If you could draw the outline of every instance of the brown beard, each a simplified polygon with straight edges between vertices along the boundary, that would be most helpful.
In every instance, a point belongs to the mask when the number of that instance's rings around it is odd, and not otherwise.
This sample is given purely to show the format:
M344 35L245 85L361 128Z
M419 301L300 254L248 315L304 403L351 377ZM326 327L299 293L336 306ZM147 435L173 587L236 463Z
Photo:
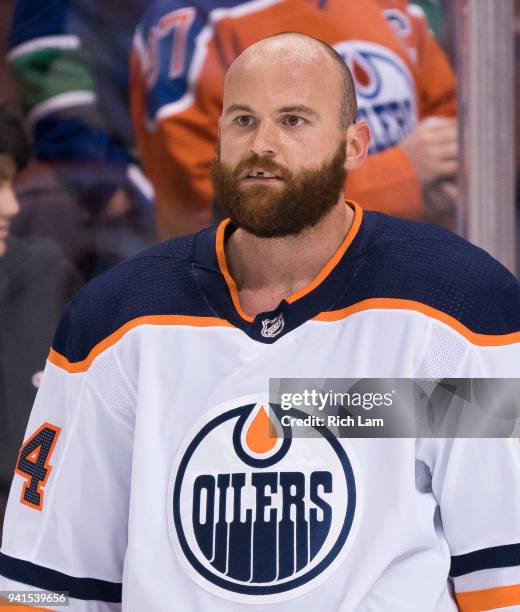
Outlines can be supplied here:
M293 173L273 161L254 154L241 161L234 169L220 161L220 156L215 160L212 170L212 179L215 194L221 209L225 215L230 217L234 225L256 236L264 238L283 237L299 234L304 229L313 226L321 219L337 204L340 193L344 188L346 173L344 166L346 158L346 143L344 139L339 145L332 159L323 163L319 169L306 169ZM242 186L241 179L247 171L254 167L275 174L285 181L279 188L263 184Z

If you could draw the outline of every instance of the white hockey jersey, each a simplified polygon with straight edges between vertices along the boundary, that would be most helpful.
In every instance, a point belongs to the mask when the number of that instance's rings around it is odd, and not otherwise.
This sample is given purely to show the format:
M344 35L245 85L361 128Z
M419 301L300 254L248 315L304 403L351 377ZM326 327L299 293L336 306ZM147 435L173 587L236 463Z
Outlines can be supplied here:
M276 310L250 317L240 308L236 287L226 265L224 242L233 229L229 221L193 236L166 242L96 278L78 294L58 328L19 458L7 509L0 562L0 591L69 591L70 606L49 608L82 612L261 611L419 612L478 611L520 606L520 446L517 439L340 439L324 434L314 438L267 439L263 426L270 377L342 378L379 377L518 377L520 369L520 289L516 279L487 254L441 228L394 219L356 207L353 226L335 255L308 287L282 301Z

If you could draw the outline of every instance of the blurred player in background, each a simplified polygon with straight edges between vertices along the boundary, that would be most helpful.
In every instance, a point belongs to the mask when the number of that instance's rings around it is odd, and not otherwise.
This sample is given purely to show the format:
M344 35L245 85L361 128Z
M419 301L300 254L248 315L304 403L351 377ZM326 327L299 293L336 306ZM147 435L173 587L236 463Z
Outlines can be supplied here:
M18 0L12 22L8 62L15 81L25 117L33 138L35 158L42 163L19 187L22 210L14 229L21 235L46 234L55 237L89 277L150 244L151 208L153 190L136 163L128 99L129 54L135 26L148 3L144 0L127 0L113 4L97 0Z
M350 196L365 208L405 217L439 220L444 213L452 211L456 197L457 141L454 76L445 56L436 42L420 9L406 0L327 0L312 2L297 0L238 1L189 3L178 0L155 0L142 19L135 37L132 73L132 109L135 129L143 166L156 191L157 226L160 237L185 234L209 225L219 213L215 211L210 169L217 137L216 120L221 110L224 75L231 62L247 47L261 38L283 31L300 31L323 39L337 50L352 70L356 83L358 102L358 119L368 121L372 132L369 161L362 168L350 173L347 186Z
M49 239L20 239L10 236L10 226L20 208L14 192L14 181L19 171L28 163L30 155L29 143L16 116L4 106L0 104L0 537L6 503L18 452L41 378L53 332L63 313L64 306L81 286L80 277L63 255L58 247Z

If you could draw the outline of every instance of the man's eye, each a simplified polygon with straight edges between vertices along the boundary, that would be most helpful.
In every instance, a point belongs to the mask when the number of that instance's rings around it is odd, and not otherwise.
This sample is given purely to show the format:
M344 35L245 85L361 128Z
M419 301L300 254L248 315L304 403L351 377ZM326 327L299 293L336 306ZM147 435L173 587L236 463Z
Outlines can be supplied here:
M247 115L243 115L236 118L235 121L239 126L243 127L247 127L251 125L252 125L253 119L251 116Z
M286 116L283 120L284 125L286 125L290 127L298 127L304 123L304 119L300 117L293 115L288 115L290 116Z

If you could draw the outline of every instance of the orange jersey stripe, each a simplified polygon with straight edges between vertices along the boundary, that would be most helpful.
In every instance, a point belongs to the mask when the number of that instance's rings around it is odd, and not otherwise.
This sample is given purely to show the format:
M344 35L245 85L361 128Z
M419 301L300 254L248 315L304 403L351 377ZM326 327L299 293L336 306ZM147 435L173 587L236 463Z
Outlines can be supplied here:
M507 586L470 592L456 593L456 598L461 612L480 612L517 605L520 605L520 585Z
M508 345L520 342L520 331L507 334L502 334L496 335L477 333L472 331L453 317L443 312L425 304L412 300L392 298L371 298L339 310L321 313L312 319L315 320L329 322L339 321L357 313L375 309L398 310L411 310L419 312L427 316L438 320L446 324L462 335L473 344L480 346L501 346Z
M350 228L341 244L332 257L325 265L316 277L310 283L300 290L287 297L286 301L290 304L305 296L320 285L331 272L341 259L356 236L361 225L363 211L360 205L355 202L347 201L354 211L354 217ZM224 240L225 230L231 221L227 219L222 222L218 228L216 236L216 249L218 262L221 272L225 279L229 289L234 307L239 315L245 320L252 323L254 318L243 311L240 303L237 286L229 271L226 260L224 246Z
M230 219L225 219L218 227L216 235L216 248L217 258L220 270L226 281L231 297L235 309L241 318L251 323L254 321L254 317L247 314L242 310L239 299L237 286L229 271L226 260L224 248L224 238L226 227L230 224Z
M32 611L37 612L56 612L48 607L44 608L14 604L10 604L7 599L0 597L0 607L5 608L11 611L24 612Z
M355 202L347 201L354 210L354 217L351 226L342 243L335 253L312 282L308 285L299 291L286 298L288 303L292 303L309 293L321 284L339 262L353 241L357 234L361 225L363 213L361 206Z
M119 341L128 331L142 325L183 325L197 327L235 327L225 320L214 317L203 317L180 315L149 315L136 318L128 322L100 342L91 350L86 358L77 362L69 362L66 357L51 348L48 356L48 360L55 365L71 373L83 372L87 370L95 358L110 347Z
M391 298L371 298L340 310L320 313L311 320L326 322L333 322L345 319L351 315L360 312L377 309L398 310L412 310L438 320L446 324L462 335L473 344L480 346L503 346L520 342L520 331L509 334L495 335L481 334L472 331L454 318L430 306L410 300ZM128 322L94 347L85 359L77 362L70 362L62 355L51 348L47 360L70 373L84 372L88 369L95 358L117 342L130 330L141 325L182 325L200 327L222 327L235 328L232 324L225 320L212 317L203 317L179 315L151 315L137 318Z

